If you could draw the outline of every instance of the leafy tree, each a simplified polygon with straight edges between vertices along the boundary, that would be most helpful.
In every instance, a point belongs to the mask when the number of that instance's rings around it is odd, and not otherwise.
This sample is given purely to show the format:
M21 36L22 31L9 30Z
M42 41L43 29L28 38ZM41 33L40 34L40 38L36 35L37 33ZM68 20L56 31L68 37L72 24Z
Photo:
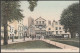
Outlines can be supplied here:
M8 43L8 27L7 29L8 25L8 22L11 22L15 20L19 20L23 19L24 16L21 14L21 10L19 9L20 5L19 6L19 1L1 1L1 12L2 14L1 15L2 19L1 17L2 21L2 25L4 28L4 45L7 45Z
M64 27L65 30L70 32L71 34L71 38L75 38L75 34L78 33L79 35L80 31L80 16L79 7L79 3L75 3L71 5L67 8L65 9L64 10L61 15L60 23L65 26Z
M28 1L30 5L29 7L30 11L33 11L36 6L37 6L37 1L39 0L28 0Z
M3 0L5 1L1 1L1 18L2 16L1 21L2 19L1 23L4 28L4 45L7 45L8 43L8 32L7 25L8 27L8 22L13 22L15 20L20 20L24 18L22 17L24 17L21 13L22 10L18 7L20 7L19 2L20 1L8 0L9 1ZM29 7L30 11L33 11L34 9L37 5L37 0L32 1L34 0L28 0L28 1L30 5Z

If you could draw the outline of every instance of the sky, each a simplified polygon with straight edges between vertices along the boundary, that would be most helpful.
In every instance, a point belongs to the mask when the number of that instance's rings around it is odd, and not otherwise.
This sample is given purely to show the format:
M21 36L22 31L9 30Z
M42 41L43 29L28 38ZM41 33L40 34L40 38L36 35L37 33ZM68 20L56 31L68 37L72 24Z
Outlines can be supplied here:
M22 13L24 17L23 22L23 23L26 27L28 24L28 18L30 17L34 18L34 20L40 17L41 17L48 21L49 19L51 21L56 20L56 21L60 20L60 16L61 16L63 10L65 9L70 5L74 3L79 3L79 1L38 1L37 4L37 8L36 6L33 12L30 11L28 7L29 7L29 3L26 1L21 1L21 4L20 2L21 7L20 8L24 11Z

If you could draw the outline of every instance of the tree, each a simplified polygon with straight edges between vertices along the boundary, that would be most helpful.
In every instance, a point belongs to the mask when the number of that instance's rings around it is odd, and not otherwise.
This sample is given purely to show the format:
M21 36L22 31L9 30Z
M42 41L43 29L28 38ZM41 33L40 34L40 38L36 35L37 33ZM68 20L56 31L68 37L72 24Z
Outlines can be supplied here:
M79 3L75 3L71 5L67 8L65 9L64 10L61 15L60 23L63 25L65 30L70 32L71 36L71 38L75 38L75 34L78 33L80 33L80 16L79 7Z
M20 7L19 2L20 1L9 0L11 1L7 0L9 1L3 0L5 1L1 1L1 18L2 16L1 21L2 19L1 23L4 28L4 45L7 45L8 43L8 32L7 25L8 27L8 22L13 22L15 20L20 20L24 18L24 17L21 13L22 10L18 7ZM37 0L32 1L34 0L28 0L28 1L30 5L29 7L30 11L33 11L37 4Z
M28 0L28 1L30 5L29 7L30 11L33 11L36 6L37 6L37 1L39 0Z
M19 9L20 5L19 6L19 1L1 1L1 12L2 14L1 15L2 19L1 17L2 23L3 28L4 26L4 45L7 45L8 43L8 31L7 26L8 28L8 22L11 22L15 20L19 20L23 19L24 16L21 14L21 10Z

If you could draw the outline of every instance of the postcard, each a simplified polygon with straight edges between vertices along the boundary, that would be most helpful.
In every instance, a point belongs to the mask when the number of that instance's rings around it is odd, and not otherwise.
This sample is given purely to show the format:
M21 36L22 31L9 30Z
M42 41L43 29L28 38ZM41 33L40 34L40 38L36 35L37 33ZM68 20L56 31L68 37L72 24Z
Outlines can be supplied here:
M59 0L57 1L52 0L48 1L44 0L45 1L36 0L14 1L10 0L12 1L7 1L3 0L5 1L1 1L1 52L77 52L75 53L79 52L79 46L80 40L79 42L80 32L80 19L79 6L79 2L78 0L76 1L73 0L73 1L64 0L60 1Z

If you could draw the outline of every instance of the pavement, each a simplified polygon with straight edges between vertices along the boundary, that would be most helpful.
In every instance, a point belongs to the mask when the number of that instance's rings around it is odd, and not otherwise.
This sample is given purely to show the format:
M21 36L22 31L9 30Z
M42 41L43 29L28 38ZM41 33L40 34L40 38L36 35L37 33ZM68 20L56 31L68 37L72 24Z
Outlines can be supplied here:
M53 41L46 39L41 39L41 40L53 45L54 45L63 49L70 49L75 50L79 50L79 48L77 47L65 44L54 41Z
M54 41L53 41L46 39L41 39L40 40L45 41L43 42L45 42L56 46L61 48L63 49L30 49L18 50L9 50L1 49L1 52L13 52L11 51L18 52L23 52L21 51L28 52L45 52L43 51L50 52L59 52L57 51L62 52L79 52L79 48L77 47L76 47L69 45L61 43ZM14 44L15 43L24 42L29 41L39 40L39 39L35 39L33 40L31 39L33 38L26 38L25 37L25 41L24 40L24 39L14 39L14 42L12 42L11 38L9 41L8 39L8 44ZM3 45L3 40L1 40L1 45Z
M8 40L8 44L18 43L22 42L31 41L35 41L31 39L33 38L25 38L25 41L22 37L22 39L14 39L14 42L12 42L12 39L10 39ZM3 40L1 40L1 45L3 45Z

